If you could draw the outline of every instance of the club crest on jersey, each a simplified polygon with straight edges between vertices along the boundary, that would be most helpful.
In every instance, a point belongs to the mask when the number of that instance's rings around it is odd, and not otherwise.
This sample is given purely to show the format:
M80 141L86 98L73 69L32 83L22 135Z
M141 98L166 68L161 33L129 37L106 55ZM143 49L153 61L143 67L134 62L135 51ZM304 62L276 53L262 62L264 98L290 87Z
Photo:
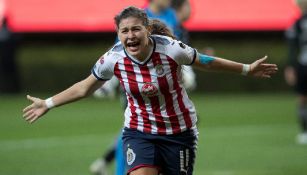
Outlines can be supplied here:
M130 165L135 161L136 155L132 149L128 148L126 153L127 163L129 165Z
M163 76L165 72L162 64L159 64L155 66L155 70L158 77L159 77Z
M145 83L142 87L141 91L144 96L148 97L152 97L157 95L158 93L158 89L154 84L150 83Z

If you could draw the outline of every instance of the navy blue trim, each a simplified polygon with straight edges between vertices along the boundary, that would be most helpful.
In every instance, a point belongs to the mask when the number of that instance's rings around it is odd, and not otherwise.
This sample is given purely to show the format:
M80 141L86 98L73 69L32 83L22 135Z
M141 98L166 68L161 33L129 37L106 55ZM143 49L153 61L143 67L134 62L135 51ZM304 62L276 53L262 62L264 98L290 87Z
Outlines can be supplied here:
M197 53L196 49L194 49L194 56L192 62L189 64L187 65L192 65L195 61Z
M129 59L134 63L142 66L146 64L151 60L156 48L156 41L150 36L148 36L152 39L153 43L153 46L154 44L153 49L153 50L150 56L147 61L141 64L137 62L130 57L129 56L124 48L125 55L129 58L127 59Z
M95 76L97 80L103 81L107 81L111 79L103 79L98 76L95 72L93 68L92 71L91 71L94 76Z

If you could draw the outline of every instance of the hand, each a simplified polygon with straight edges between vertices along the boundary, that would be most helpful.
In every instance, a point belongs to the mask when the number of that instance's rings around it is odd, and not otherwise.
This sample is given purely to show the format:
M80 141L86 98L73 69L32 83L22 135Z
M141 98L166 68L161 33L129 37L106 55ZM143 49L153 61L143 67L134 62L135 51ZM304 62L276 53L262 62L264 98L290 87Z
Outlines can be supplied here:
M269 64L265 63L267 56L266 56L262 58L258 60L257 60L250 65L250 70L248 74L248 75L260 78L271 78L272 75L276 73L278 69L276 64Z
M32 103L32 104L23 109L23 116L27 122L32 123L34 122L47 112L48 112L49 109L47 107L44 100L38 98L32 97L29 95L27 95L27 99L33 102Z
M289 66L285 68L284 73L285 79L288 85L293 86L295 85L297 80L296 76L296 72L294 68L291 66Z

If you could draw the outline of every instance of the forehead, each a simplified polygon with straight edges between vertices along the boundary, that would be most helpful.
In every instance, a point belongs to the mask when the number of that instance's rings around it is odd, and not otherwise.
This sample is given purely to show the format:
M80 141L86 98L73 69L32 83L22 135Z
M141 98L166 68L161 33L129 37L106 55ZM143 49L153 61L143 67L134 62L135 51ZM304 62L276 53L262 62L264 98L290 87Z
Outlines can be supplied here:
M136 26L144 26L141 19L134 17L127 17L129 18L125 18L121 20L118 27L120 28L118 29L127 28L128 28Z

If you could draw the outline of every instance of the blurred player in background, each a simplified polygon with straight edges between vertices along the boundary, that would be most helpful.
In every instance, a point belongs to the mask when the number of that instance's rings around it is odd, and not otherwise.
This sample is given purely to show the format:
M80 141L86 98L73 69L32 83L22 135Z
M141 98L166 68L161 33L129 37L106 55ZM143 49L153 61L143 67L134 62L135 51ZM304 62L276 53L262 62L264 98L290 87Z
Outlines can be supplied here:
M293 26L289 28L286 32L286 37L288 41L289 45L289 63L285 70L285 77L286 81L289 85L294 86L298 94L298 112L299 121L301 128L302 132L297 136L297 141L299 144L303 144L307 145L307 0L297 0L297 1L303 15L295 22Z
M188 30L183 26L183 23L187 21L190 18L191 14L191 8L189 0L172 0L171 7L175 10L178 23L176 26L174 30L174 34L175 34L177 39L178 39L184 43L189 45L190 43L190 38ZM196 75L194 72L193 68L190 66L183 66L183 75L182 77L185 88L189 91L194 91L196 88L197 84L196 79Z
M186 44L189 44L189 35L188 31L184 28L183 23L187 21L191 14L191 8L189 0L149 0L149 5L144 9L150 19L157 19L165 23L167 26L173 33L176 38ZM184 66L182 70L183 71L182 75L182 79L185 87L188 91L194 91L197 85L196 80L196 76L194 72L192 67L188 66Z
M172 0L171 2L171 6L175 11L178 23L174 29L174 33L179 40L186 44L190 44L190 38L189 33L185 27L184 28L183 23L187 21L190 18L191 14L191 6L189 0Z
M0 0L0 93L15 93L20 92L20 88L19 75L18 69L16 61L16 57L18 46L19 37L9 29L8 24L8 19L6 15L6 7L5 0Z

